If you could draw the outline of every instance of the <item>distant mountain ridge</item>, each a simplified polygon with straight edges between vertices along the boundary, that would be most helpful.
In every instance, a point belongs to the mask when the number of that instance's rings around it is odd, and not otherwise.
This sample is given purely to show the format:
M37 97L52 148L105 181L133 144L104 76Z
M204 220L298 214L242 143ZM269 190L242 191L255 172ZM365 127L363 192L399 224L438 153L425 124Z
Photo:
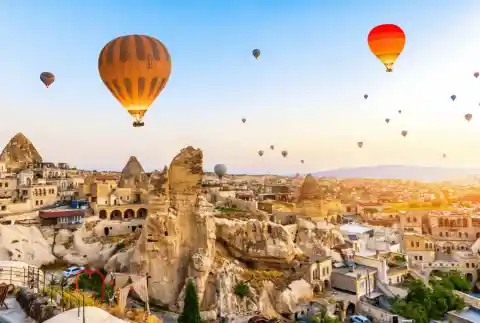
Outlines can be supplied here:
M316 177L358 178L389 179L413 180L428 181L443 181L456 180L468 177L472 177L476 175L480 175L480 168L452 168L419 166L397 165L380 165L376 166L369 166L349 168L344 168L329 170L313 173L311 174Z

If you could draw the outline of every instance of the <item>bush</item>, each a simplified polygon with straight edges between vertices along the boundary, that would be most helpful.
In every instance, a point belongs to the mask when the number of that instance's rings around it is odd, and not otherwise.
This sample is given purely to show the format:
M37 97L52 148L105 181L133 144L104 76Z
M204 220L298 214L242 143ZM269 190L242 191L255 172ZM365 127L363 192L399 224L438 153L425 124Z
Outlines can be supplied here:
M241 298L242 298L246 297L249 293L250 289L248 284L246 282L242 281L236 284L234 292L235 292L235 294Z

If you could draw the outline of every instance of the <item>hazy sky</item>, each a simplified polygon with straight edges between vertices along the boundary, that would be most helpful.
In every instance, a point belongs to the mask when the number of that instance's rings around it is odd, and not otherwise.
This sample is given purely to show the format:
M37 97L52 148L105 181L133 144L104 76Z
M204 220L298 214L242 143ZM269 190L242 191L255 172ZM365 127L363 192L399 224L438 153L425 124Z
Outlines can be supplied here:
M331 168L378 164L405 164L457 166L480 166L480 80L472 76L480 67L480 4L479 0L393 1L256 0L220 1L145 0L131 1L107 0L59 1L0 1L0 24L2 75L0 82L2 93L2 114L0 118L0 144L4 145L15 132L24 132L47 161L67 161L79 167L121 169L130 155L136 155L146 169L161 168L185 145L203 148L205 155L205 169L209 170L216 163L226 163L232 171L308 172ZM163 41L172 55L172 75L166 87L145 116L145 128L132 128L130 116L111 95L100 80L97 67L98 53L106 43L115 37L134 33L151 35ZM394 73L385 73L385 68L369 50L366 39L371 28L381 23L394 23L402 27L407 37L405 49L394 67ZM43 70L55 73L57 80L48 90L40 82L39 75ZM252 48L262 49L261 60L255 61L251 55ZM473 120L468 124L463 118L464 113L473 113ZM286 160L280 156L282 148L290 151ZM256 156L259 149L266 150L263 159ZM358 149L355 142L364 140L364 149ZM400 137L400 130L409 130L407 138ZM273 153L267 147L275 143L276 149ZM449 96L457 94L457 100L452 103ZM388 125L383 122L386 117L393 119ZM369 94L369 100L362 99L364 92ZM442 152L448 154L448 159L441 159ZM248 118L247 124L242 124L240 118Z

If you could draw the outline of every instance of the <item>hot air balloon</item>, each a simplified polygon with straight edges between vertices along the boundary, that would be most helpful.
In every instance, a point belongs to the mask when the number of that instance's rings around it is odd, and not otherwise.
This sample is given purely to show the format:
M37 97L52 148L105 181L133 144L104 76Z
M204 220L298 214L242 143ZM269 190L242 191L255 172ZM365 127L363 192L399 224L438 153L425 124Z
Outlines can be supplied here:
M456 95L451 95L451 97L450 97L452 101L455 101L456 99Z
M273 150L274 150L275 146L274 148L274 145L270 145L270 149Z
M254 49L252 52L252 53L255 58L255 59L259 59L261 52L259 49Z
M288 151L284 150L282 151L281 152L281 153L283 157L287 157L288 155Z
M260 157L264 155L264 151L263 150L259 150L258 153L258 154Z
M474 75L475 78L478 78L480 75L480 73L479 72L475 72Z
M364 147L363 146L363 142L359 141L361 142L357 142L357 146L360 148Z
M171 62L170 55L166 47L159 41L153 37L142 35L129 35L116 38L106 44L99 54L98 63L99 74L105 85L112 94L123 106L134 119L133 126L139 127L144 125L143 118L146 112L168 82L171 71Z
M402 112L402 110L398 110L398 113L401 114Z
M465 114L464 118L469 122L470 122L473 116L471 115L473 114Z
M246 118L243 118L241 119L242 123L246 123Z
M386 118L385 121L387 124L391 121L390 120L389 118Z
M301 160L301 163L304 164L304 160Z
M55 77L53 73L47 72L42 72L40 75L40 79L44 84L47 88L55 81Z
M215 173L219 178L221 180L223 176L227 173L227 169L226 165L222 164L218 164L214 166L214 171Z
M371 51L385 66L387 72L392 72L393 65L403 50L405 45L406 37L404 32L399 26L392 24L383 24L373 28L368 35L368 44Z
M403 130L401 133L402 136L405 137L407 136L408 132L409 131Z
M443 158L446 158L446 154L443 154Z
M364 99L368 99L368 94L364 94Z

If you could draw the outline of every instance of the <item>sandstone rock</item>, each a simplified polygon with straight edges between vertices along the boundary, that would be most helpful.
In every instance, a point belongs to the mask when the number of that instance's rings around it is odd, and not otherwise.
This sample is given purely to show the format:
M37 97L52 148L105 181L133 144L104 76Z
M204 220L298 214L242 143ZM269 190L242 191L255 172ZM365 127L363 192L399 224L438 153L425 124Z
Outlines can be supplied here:
M149 190L152 191L156 192L159 194L167 194L168 190L168 168L169 167L165 166L162 172L156 170L152 172L149 178Z
M31 163L33 164L42 162L42 158L32 143L21 133L17 133L8 143L3 150L0 156L0 161L6 162L6 167L16 170L25 168Z
M297 223L296 246L303 252L310 257L314 255L325 256L329 256L330 248L344 243L343 237L340 231L331 224L326 223L322 220L317 222L311 221L297 217Z
M310 174L308 174L305 178L303 183L301 187L300 188L299 199L298 197L299 202L306 200L312 200L316 199L320 197L319 186L315 178Z
M217 239L221 239L225 246L230 252L234 256L245 261L254 261L260 264L266 265L270 263L290 263L296 254L296 248L289 231L281 225L271 222L252 220L244 221L233 219L215 218Z
M31 265L40 266L49 264L55 261L55 258L52 253L52 249L38 228L33 226L29 227L18 225L0 225L0 260L5 260L22 261Z
M276 308L277 312L284 314L291 314L295 312L299 303L307 301L313 299L313 290L311 285L304 279L294 281L290 284L288 289L286 289L277 296L275 308Z
M119 188L123 188L140 189L140 188L147 189L149 180L143 168L138 160L135 156L131 156L128 161L126 165L123 169L121 175L118 185Z
M215 251L215 224L213 214L213 206L208 203L201 192L201 183L203 172L203 155L201 151L189 146L180 152L173 160L168 171L168 177L164 176L161 185L157 185L149 198L149 213L140 237L134 249L131 260L130 271L137 274L150 275L149 286L150 299L160 304L167 304L178 309L182 306L179 297L184 287L185 279L194 279L201 304L207 280Z

